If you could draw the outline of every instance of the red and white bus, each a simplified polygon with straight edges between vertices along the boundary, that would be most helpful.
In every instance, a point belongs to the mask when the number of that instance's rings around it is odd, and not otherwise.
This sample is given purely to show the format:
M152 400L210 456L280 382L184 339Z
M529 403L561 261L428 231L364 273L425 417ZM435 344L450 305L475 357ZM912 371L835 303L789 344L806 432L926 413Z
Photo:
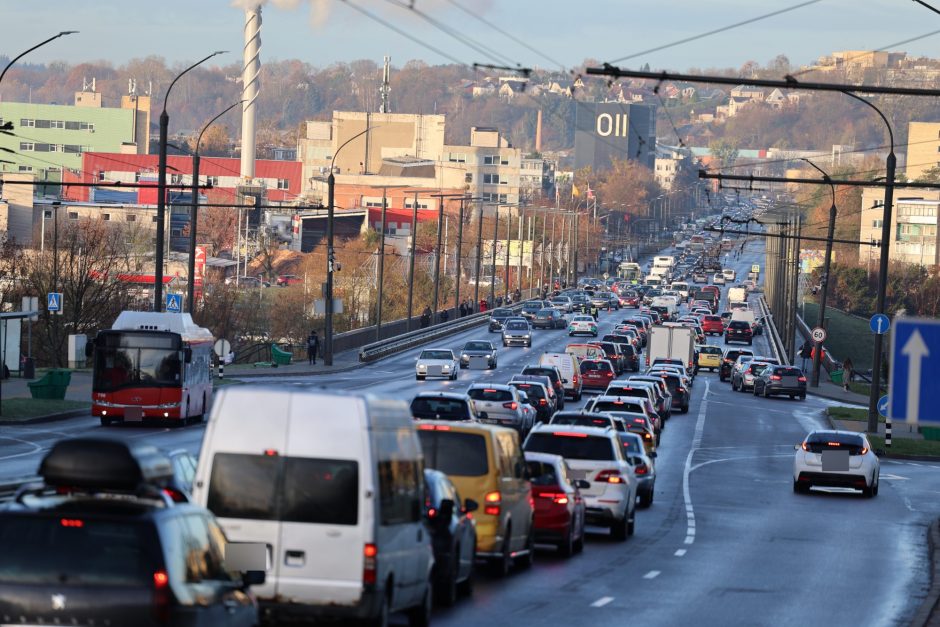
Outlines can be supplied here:
M146 420L177 421L183 425L191 419L201 420L208 409L212 396L211 352L214 338L209 330L196 325L189 314L125 311L120 314L111 329L100 331L87 350L93 357L92 413L106 426L114 422L140 422Z

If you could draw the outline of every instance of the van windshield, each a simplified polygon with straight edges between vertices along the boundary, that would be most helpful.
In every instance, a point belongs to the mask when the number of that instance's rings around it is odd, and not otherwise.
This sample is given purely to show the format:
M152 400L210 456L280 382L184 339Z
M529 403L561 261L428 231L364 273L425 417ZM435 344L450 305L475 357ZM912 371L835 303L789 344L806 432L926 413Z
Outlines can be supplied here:
M603 437L589 436L579 433L575 436L566 435L555 433L535 433L530 435L525 444L525 451L548 453L559 455L567 459L599 461L612 461L616 459L613 448L609 438Z
M358 520L359 466L355 460L346 460L221 453L217 453L213 459L207 506L217 517L342 525L356 525Z
M418 433L427 466L452 476L481 476L488 474L488 459L485 437L479 434L450 431L419 429Z

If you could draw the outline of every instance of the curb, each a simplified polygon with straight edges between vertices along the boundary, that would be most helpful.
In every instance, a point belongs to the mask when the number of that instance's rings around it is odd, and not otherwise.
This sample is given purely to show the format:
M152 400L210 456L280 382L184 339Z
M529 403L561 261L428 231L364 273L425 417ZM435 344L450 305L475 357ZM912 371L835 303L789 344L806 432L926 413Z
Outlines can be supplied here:
M52 422L65 419L90 415L91 407L89 403L89 407L84 409L78 409L20 420L4 420L0 417L0 426L5 426L7 427L21 425L38 424Z
M226 379L230 379L241 380L242 377L263 378L268 378L280 376L315 376L328 375L353 371L361 368L368 364L357 364L349 366L337 367L330 370L310 371L291 371L287 373L278 368L257 369L254 371L230 371L226 373Z
M931 586L925 599L911 622L911 627L926 627L940 625L940 520L934 519L927 531L928 550L931 567L929 567Z
M921 461L936 462L940 461L940 456L919 455L903 454L894 454L886 452L884 449L879 449L875 451L877 456L881 459L891 459L909 461Z
M838 396L825 393L821 393L812 389L807 389L807 394L818 397L853 405L857 405L861 407L867 408L867 403L864 399L859 401L847 400Z

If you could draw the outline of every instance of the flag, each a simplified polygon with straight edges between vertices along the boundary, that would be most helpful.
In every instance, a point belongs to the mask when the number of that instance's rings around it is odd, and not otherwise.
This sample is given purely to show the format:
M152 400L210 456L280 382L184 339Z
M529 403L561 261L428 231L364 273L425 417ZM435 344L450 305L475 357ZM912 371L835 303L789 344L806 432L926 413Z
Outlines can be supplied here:
M573 184L572 187L572 197L579 197L580 195L580 191L577 187L577 186Z
M592 190L588 185L587 192L587 198L590 199L594 199L595 195L594 190Z

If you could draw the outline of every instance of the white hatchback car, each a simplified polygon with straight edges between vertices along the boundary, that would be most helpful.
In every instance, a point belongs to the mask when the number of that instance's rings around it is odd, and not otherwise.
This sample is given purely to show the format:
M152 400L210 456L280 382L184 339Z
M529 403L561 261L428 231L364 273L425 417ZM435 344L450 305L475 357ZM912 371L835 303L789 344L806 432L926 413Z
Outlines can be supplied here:
M793 475L793 491L799 493L807 493L812 486L827 487L841 487L859 489L867 498L877 496L880 479L880 462L865 434L851 431L835 430L814 430L808 434L802 443L796 446Z
M453 351L449 349L435 348L422 350L416 359L415 372L417 380L423 380L427 377L445 377L452 380L457 380L459 364Z

